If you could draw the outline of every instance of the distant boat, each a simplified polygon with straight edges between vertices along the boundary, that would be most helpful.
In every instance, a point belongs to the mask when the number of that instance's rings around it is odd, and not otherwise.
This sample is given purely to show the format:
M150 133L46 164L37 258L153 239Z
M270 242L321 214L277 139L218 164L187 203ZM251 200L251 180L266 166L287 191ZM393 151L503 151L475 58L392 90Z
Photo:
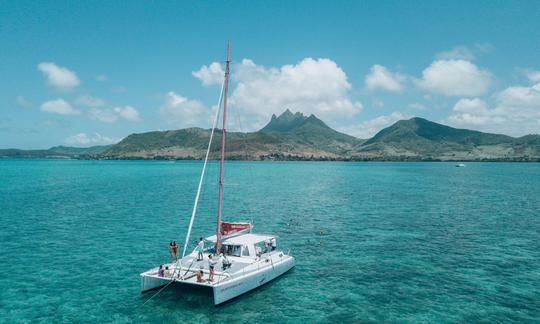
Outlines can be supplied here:
M162 287L166 287L172 283L188 286L196 286L203 287L212 291L214 304L217 305L258 287L280 276L295 266L295 258L285 253L278 248L277 243L278 238L274 235L250 233L253 227L251 223L241 222L222 222L223 173L224 169L228 82L229 78L230 47L228 43L226 67L222 91L203 166L182 255L178 261L164 264L162 270L157 267L141 273L141 288L142 292ZM221 98L223 98L223 125L222 129L217 224L216 234L204 240L211 247L204 249L203 259L199 259L197 249L186 255L187 249L196 212L213 136L216 127L221 106ZM217 261L214 266L214 281L207 280L210 268L209 254L215 255L212 259ZM199 278L202 272L204 280Z
M462 163L458 163L460 164L456 164L455 167L465 167L466 165Z

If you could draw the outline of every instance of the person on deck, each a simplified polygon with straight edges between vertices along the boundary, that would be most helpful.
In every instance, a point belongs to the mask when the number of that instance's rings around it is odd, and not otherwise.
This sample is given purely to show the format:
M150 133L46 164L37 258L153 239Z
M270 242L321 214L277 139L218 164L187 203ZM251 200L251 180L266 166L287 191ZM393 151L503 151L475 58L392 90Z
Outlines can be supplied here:
M173 241L173 246L172 244L173 250L172 248L173 256L177 262L178 260L178 246L176 242L177 241Z
M272 251L276 250L277 246L276 238L272 238L270 242L271 248Z
M197 281L198 282L204 282L203 277L203 268L202 265L196 275Z
M161 265L159 266L158 275L160 277L164 277L165 271L163 267L163 265Z
M222 254L222 270L224 271L232 266L231 261L227 258L226 254Z
M197 250L198 254L197 261L199 261L203 260L204 242L202 237L201 236L200 240L197 245Z
M171 257L171 259L175 259L175 255L174 251L173 242L171 241L169 245L169 250Z
M215 265L216 265L218 261L214 259L213 259L211 254L209 254L208 257L209 275L209 281L213 281L214 275L214 271Z

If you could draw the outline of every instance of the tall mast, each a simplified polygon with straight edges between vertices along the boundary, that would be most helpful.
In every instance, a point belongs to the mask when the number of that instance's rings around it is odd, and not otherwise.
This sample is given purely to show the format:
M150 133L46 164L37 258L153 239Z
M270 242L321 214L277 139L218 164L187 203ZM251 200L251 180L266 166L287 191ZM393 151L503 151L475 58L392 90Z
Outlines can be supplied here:
M226 130L227 108L228 86L229 76L230 54L230 41L229 39L227 49L227 57L225 75L224 93L223 104L223 123L222 127L221 150L220 170L219 189L219 193L218 212L217 219L216 242L216 254L218 254L220 250L221 242L220 244L221 236L221 221L222 209L223 187L224 166L225 154L225 144Z

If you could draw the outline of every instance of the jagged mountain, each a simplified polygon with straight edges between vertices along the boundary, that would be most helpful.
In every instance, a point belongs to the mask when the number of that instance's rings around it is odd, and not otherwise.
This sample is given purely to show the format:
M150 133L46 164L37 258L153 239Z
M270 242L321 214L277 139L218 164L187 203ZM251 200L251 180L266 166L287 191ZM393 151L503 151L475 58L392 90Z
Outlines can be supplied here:
M326 158L339 159L346 155L353 147L362 143L362 141L354 137L335 131L314 115L306 116L301 113L293 113L287 110L279 116L273 115L269 123L259 131L247 133L227 132L227 158L231 159L292 158L319 159ZM181 130L132 134L102 154L104 158L195 158L199 159L204 156L211 130L198 128L190 128ZM216 158L219 152L220 132L216 132L212 148L212 158Z

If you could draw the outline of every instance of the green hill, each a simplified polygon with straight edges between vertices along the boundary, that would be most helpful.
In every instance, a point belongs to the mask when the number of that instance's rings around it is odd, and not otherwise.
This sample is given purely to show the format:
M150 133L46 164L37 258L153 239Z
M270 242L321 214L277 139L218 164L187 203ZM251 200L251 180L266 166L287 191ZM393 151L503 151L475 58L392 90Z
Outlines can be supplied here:
M273 115L269 123L259 131L246 133L236 132L227 132L226 159L256 160L266 159L287 160L350 160L409 161L439 160L446 161L540 161L540 135L529 135L517 138L504 135L485 133L471 130L454 128L417 117L407 120L402 120L380 131L370 139L364 140L338 132L313 115L307 116L287 110L279 116ZM62 158L137 159L203 159L206 152L211 130L199 128L188 128L179 130L157 131L138 134L131 134L115 145L78 148L59 146L44 150L0 150L0 156L30 158L41 158L45 157ZM220 150L221 130L216 129L210 157L217 160Z
M408 120L402 120L382 130L373 137L358 147L353 155L359 157L369 157L379 159L393 159L397 158L408 159L433 160L525 160L540 158L539 135L530 135L519 138L515 138L505 135L485 133L466 129L459 129L440 124L421 118L416 117Z

